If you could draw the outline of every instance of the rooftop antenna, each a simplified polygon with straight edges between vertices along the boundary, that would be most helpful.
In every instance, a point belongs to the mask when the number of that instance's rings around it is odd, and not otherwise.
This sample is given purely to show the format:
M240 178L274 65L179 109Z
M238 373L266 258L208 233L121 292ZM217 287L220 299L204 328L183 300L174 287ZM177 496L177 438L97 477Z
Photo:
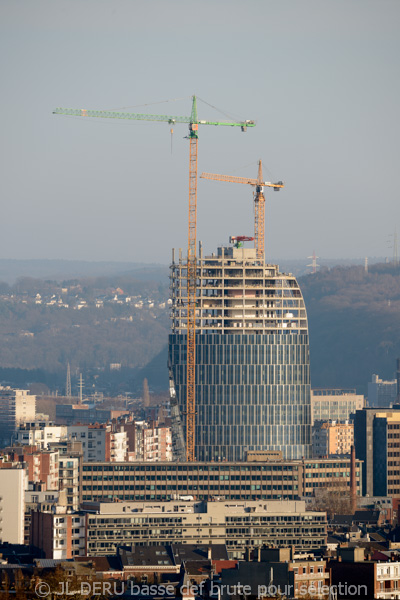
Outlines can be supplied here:
M315 274L317 270L317 267L321 266L317 264L317 260L319 257L315 255L315 251L314 249L312 256L307 257L307 258L312 259L312 263L306 266L312 268L312 273Z

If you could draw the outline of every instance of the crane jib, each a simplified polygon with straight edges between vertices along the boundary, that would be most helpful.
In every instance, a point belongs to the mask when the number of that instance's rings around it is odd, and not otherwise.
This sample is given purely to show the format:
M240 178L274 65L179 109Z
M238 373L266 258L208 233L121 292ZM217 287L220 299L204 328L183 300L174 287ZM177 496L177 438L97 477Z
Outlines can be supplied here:
M234 126L243 127L255 127L255 121L249 120L241 122L221 121L223 122L200 120L193 121L192 117L182 116L158 115L109 111L78 109L56 108L53 112L53 114L72 116L94 117L101 118L108 118L134 120L143 120L165 122L172 124L177 123L194 123L202 125Z

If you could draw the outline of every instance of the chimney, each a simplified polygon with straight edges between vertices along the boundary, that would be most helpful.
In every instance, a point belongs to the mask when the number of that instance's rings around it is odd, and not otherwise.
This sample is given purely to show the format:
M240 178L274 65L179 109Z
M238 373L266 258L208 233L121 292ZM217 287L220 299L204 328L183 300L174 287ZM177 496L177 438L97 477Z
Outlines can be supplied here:
M350 510L351 514L354 514L357 508L357 500L356 477L356 464L355 451L355 447L353 444L351 447L350 476Z

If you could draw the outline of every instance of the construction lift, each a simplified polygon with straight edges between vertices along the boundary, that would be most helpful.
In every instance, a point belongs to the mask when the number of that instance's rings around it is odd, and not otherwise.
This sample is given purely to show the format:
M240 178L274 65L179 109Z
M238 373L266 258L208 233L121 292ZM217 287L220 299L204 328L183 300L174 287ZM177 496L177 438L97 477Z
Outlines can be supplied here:
M176 123L187 123L189 127L189 208L188 231L187 278L187 378L186 417L186 461L195 461L195 367L196 363L195 348L197 270L196 246L197 224L197 180L198 158L198 125L208 125L240 127L242 131L246 131L248 127L255 127L255 121L249 120L240 122L226 121L215 121L199 120L197 113L197 101L196 96L192 96L192 109L190 117L182 116L157 115L83 109L73 109L57 108L52 112L59 115L136 120L167 122L172 126Z
M285 186L282 181L274 183L263 181L262 166L262 161L259 159L258 168L258 178L256 179L208 173L202 173L200 177L206 179L252 185L255 189L254 201L255 217L254 229L255 231L255 243L257 260L263 260L265 249L265 199L263 191L263 186L272 187L276 192Z

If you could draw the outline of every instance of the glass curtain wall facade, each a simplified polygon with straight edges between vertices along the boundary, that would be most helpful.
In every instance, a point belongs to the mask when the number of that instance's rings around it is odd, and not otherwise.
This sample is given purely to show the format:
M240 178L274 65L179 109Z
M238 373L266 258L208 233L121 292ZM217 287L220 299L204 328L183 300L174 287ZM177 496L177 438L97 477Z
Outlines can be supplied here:
M196 459L201 461L218 460L238 461L244 459L245 451L254 450L282 451L284 458L295 459L311 457L311 418L308 328L304 302L296 279L291 275L280 274L277 266L262 263L256 259L255 250L242 248L219 248L217 256L203 257L200 251L197 308L196 359ZM185 412L186 394L186 263L180 258L171 265L172 331L169 340L169 367L173 390L182 416Z

